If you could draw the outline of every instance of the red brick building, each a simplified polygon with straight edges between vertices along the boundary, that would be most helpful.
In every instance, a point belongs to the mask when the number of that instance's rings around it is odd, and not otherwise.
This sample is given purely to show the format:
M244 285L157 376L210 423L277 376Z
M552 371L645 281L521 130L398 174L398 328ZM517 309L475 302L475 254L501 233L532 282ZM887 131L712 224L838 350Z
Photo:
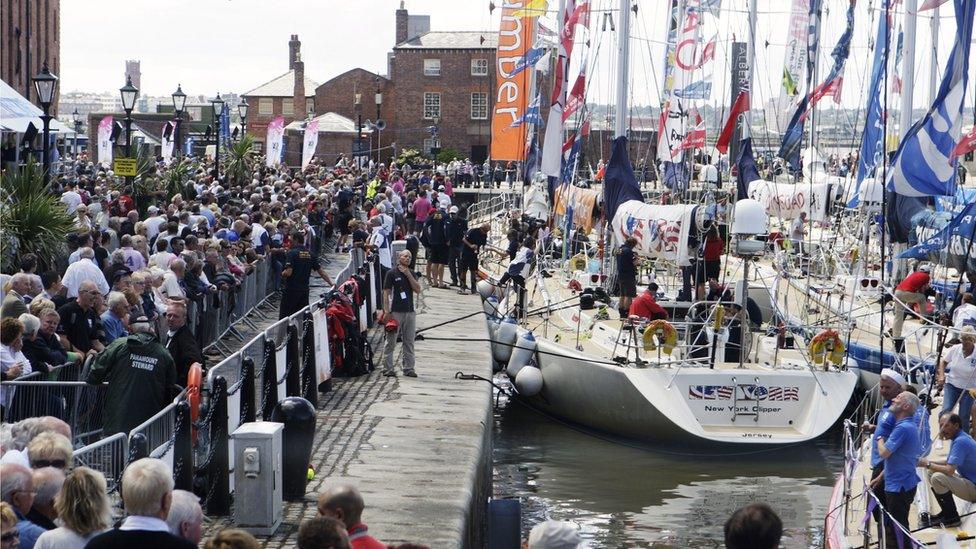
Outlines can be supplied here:
M15 90L36 105L40 106L37 99L32 78L40 72L46 59L50 71L56 75L60 75L60 0L0 0L0 78L7 83ZM60 87L55 90L54 102L51 111L52 116L56 114Z
M296 120L303 120L310 114L314 114L314 90L318 87L318 83L305 76L303 62L301 58L301 43L296 35L292 35L289 44L289 71L243 94L249 106L247 116L247 132L255 138L256 148L259 152L263 152L267 131L267 125L276 117L283 116L286 125Z

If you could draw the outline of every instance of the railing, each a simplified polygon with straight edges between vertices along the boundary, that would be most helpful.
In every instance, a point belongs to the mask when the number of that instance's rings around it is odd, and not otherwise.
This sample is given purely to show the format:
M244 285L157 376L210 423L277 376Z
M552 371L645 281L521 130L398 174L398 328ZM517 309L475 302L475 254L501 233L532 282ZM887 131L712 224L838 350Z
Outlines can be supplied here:
M117 433L78 449L74 451L73 457L76 466L86 466L102 473L106 478L109 494L114 492L118 489L125 466L129 463L128 437L126 433Z
M11 409L5 414L4 420L9 423L32 417L53 416L66 422L71 428L75 445L82 445L100 435L102 431L102 418L106 385L91 385L81 381L41 381L32 379L25 381L17 380L0 383L6 392L13 392Z

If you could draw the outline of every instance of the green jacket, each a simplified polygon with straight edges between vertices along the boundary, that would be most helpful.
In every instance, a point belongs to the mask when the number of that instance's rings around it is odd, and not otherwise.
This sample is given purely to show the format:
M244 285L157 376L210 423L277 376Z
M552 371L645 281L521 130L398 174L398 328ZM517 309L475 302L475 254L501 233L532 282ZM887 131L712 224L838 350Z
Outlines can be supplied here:
M86 381L92 384L107 382L108 386L104 407L104 435L109 435L120 432L128 432L157 413L171 402L177 392L176 386L177 378L175 363L169 352L152 335L140 333L134 335L118 338L96 358Z

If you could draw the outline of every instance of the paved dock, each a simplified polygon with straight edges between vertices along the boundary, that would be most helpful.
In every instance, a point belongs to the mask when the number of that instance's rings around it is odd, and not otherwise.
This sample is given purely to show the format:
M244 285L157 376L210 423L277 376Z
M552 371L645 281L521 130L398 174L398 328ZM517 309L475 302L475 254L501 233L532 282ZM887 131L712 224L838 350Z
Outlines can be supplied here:
M416 368L419 378L384 378L379 370L383 356L383 333L377 330L370 332L377 370L363 377L334 379L331 392L319 396L317 429L311 464L317 475L308 485L304 501L285 502L283 523L274 535L262 540L266 547L295 547L298 527L303 520L316 516L317 493L332 484L349 482L359 487L367 504L363 518L373 536L386 543L417 542L433 547L480 547L485 544L487 502L491 488L491 387L487 383L454 379L456 371L491 377L490 347L482 341L468 343L464 340L488 338L483 316L477 315L423 333L432 339L416 342ZM425 289L425 309L417 318L418 330L466 315L481 308L478 296L460 296L452 290ZM207 526L207 535L232 524L231 517L221 517ZM333 260L326 267L330 274L339 271L344 264ZM313 297L320 295L322 287L315 284L311 291ZM399 361L402 347L398 344L395 351Z

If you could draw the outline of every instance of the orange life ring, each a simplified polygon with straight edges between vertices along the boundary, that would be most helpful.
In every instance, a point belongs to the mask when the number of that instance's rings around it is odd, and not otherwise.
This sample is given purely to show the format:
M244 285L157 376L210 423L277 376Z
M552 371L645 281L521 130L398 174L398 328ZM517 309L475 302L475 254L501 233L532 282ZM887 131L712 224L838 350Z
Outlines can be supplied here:
M843 360L845 352L845 347L843 342L836 330L827 329L822 331L812 338L810 342L809 349L812 360L815 364L823 364L827 358L836 365L840 365ZM827 345L831 343L830 349Z
M665 354L671 354L677 343L677 332L673 325L667 321L658 319L651 322L645 329L643 333L643 347L645 351L651 352L656 351L659 343ZM659 339L656 343L655 339L658 335L659 330L661 333Z
M203 373L200 363L192 363L189 368L187 382L187 401L189 405L190 418L191 422L191 435L194 443L196 442L197 434L197 430L194 424L198 421L200 405Z

